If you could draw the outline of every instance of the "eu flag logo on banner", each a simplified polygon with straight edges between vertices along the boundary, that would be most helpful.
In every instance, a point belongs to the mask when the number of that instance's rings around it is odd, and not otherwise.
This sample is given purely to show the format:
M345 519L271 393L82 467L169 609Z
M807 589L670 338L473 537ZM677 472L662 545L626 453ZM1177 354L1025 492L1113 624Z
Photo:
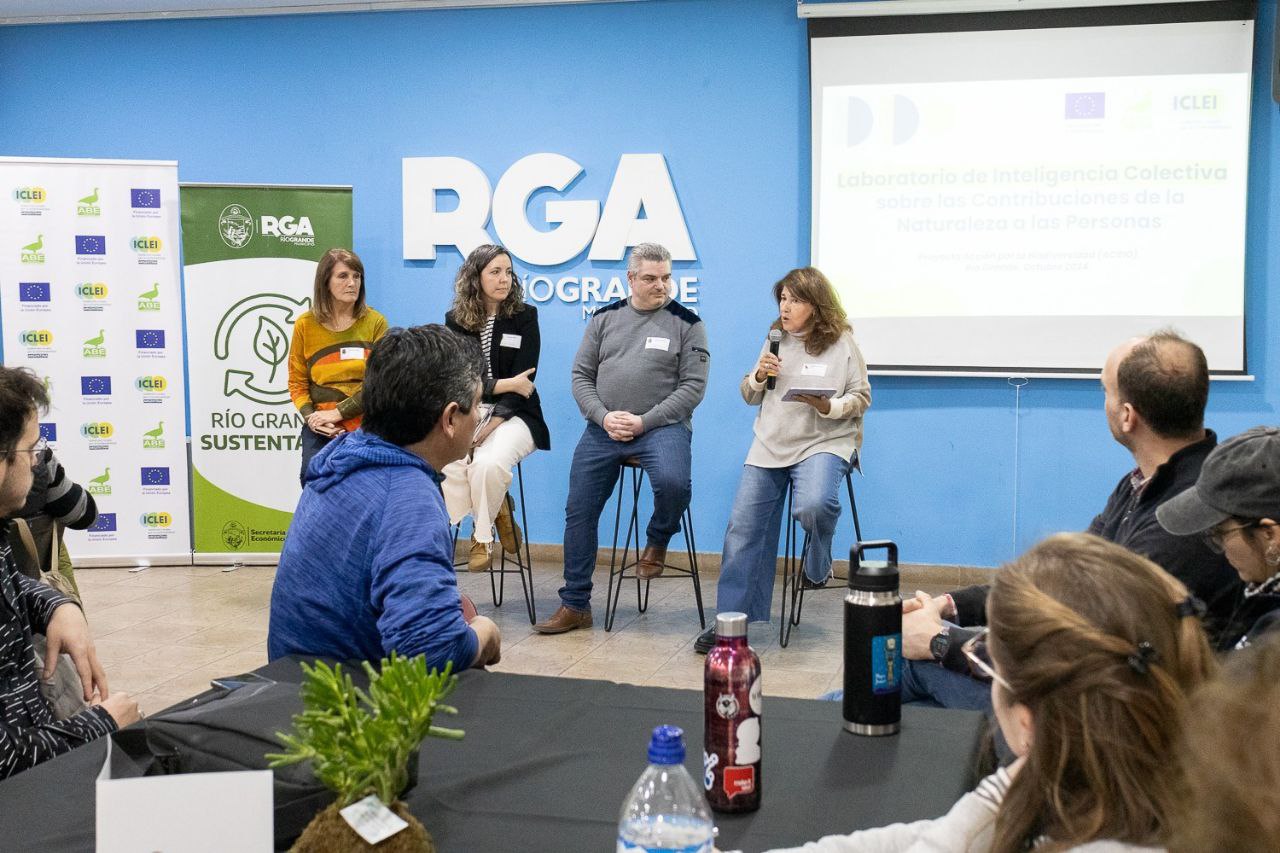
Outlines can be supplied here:
M87 530L90 532L115 532L117 529L117 518L116 513L112 513L100 512L95 521Z
M170 469L167 467L143 467L141 470L141 486L166 486L170 485Z
M47 442L57 442L57 427L56 423L50 422L39 424L39 429L40 437Z
M77 235L75 238L76 255L105 255L105 235Z
M1105 117L1105 92L1086 92L1082 93L1070 93L1066 94L1065 113L1065 119L1100 119Z
M19 284L19 302L50 302L50 283L46 282L24 282Z
M165 334L164 330L147 329L136 330L136 347L140 349L165 349Z
M111 376L82 376L81 381L82 395L88 396L103 395L109 395L112 393L111 388Z
M159 189L139 189L135 188L131 190L131 207L136 209L140 208L157 209L161 206L160 201L161 195Z

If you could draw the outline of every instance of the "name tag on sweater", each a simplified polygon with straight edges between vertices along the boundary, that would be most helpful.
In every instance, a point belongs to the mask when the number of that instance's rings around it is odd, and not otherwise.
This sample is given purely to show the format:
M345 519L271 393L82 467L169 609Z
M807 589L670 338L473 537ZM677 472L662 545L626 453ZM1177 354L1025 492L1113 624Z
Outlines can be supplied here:
M500 343L500 347L511 348L520 348L522 341L522 336L520 335L508 333L503 333Z
M651 336L646 338L645 349L654 349L664 351L669 351L670 343L670 339L665 337L659 337Z
M828 365L821 363L805 363L802 367L801 375L806 376L827 376Z
M339 351L340 360L365 360L365 351L363 347L341 347Z

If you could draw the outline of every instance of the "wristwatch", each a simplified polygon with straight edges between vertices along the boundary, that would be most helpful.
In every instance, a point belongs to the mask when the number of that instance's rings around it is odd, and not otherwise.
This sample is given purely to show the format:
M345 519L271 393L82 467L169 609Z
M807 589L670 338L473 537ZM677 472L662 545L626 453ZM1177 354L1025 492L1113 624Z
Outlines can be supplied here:
M929 645L931 655L934 661L941 662L945 657L950 645L950 641L949 626L944 626L938 633L931 638Z

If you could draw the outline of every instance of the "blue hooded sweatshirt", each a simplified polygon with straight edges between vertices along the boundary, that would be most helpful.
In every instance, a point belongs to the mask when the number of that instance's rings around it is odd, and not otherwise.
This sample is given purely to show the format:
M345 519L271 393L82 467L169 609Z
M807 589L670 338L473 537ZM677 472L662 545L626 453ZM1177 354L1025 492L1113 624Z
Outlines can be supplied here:
M394 650L405 656L426 655L427 666L441 669L452 660L455 672L470 666L478 651L477 635L464 621L452 562L453 552L449 522L437 475L423 459L372 434L359 430L335 438L314 458L307 473L305 487L284 544L272 592L268 644L269 660L288 655L377 661Z

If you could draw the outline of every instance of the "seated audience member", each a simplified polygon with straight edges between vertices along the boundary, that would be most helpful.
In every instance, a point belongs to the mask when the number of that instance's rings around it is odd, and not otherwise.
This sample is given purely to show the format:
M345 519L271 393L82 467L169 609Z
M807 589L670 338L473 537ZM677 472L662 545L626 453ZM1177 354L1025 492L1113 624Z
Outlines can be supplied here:
M759 409L754 421L754 440L748 452L725 536L717 596L717 610L744 612L751 621L768 621L775 578L775 558L788 485L795 489L790 514L802 524L809 541L803 559L805 588L825 587L831 573L832 541L841 508L839 493L861 445L863 415L872 401L866 366L833 286L819 270L812 267L792 270L772 287L780 314L771 327L783 333L775 356L766 341L756 365L739 383L743 399ZM715 643L715 629L711 626L696 638L695 651L705 654ZM832 397L801 395L789 402L782 399L792 389L832 389ZM768 377L776 375L776 388L767 391Z
M845 851L952 851L1008 853L1031 850L1086 850L1094 853L1145 850L1167 843L1183 781L1171 756L1186 717L1187 695L1213 673L1215 661L1184 585L1144 558L1098 537L1078 533L1050 536L997 574L987 601L990 630L976 635L965 648L973 669L991 679L992 702L1003 735L1018 759L985 779L941 818L827 837L796 850L826 853Z
M1226 441L1208 454L1195 485L1160 507L1157 514L1160 524L1171 533L1184 536L1203 535L1205 541L1215 552L1224 553L1245 583L1243 598L1217 639L1217 648L1223 651L1247 647L1261 635L1280 627L1280 429L1272 427L1256 427Z
M521 533L514 519L512 500L507 493L516 465L536 449L550 450L550 440L533 377L540 356L540 338L536 307L524 302L522 287L512 268L511 256L499 245L481 245L469 254L456 276L454 305L446 316L446 326L455 332L476 339L482 348L485 367L481 425L469 454L445 467L442 488L452 524L458 524L470 514L474 520L468 563L470 571L483 571L491 568L494 527L506 553L518 553Z
M630 251L627 274L631 295L600 308L589 321L572 367L572 393L587 424L575 450L570 468L564 539L564 584L559 590L560 605L553 615L533 628L541 634L558 634L591 626L592 575L596 563L600 515L628 458L636 460L647 476L653 491L653 513L646 529L646 544L634 572L639 578L652 579L664 572L668 544L691 500L691 440L693 411L704 396L710 358L705 327L700 318L672 298L671 252L656 243L640 243Z
M15 522L9 533L10 544L20 571L36 580L45 578L64 591L78 595L70 558L61 534L64 528L83 530L91 526L98 516L94 497L80 485L69 478L51 449L44 452L36 469L32 487L22 508L14 514ZM27 532L19 531L18 519L27 526ZM60 577L50 576L50 572L58 572Z
M19 573L8 540L11 515L22 507L31 490L35 472L48 448L39 433L38 413L49 404L44 387L29 370L0 367L0 511L5 535L0 537L0 593L5 603L0 609L0 761L0 778L5 778L141 719L136 702L123 692L110 693L84 617L78 605L49 586ZM39 678L51 678L60 653L69 653L82 683L84 701L98 703L59 721L41 692ZM31 633L43 633L48 644L44 672L37 674Z
M1271 634L1246 651L1231 655L1219 676L1204 685L1193 695L1189 717L1196 722L1185 728L1181 751L1186 777L1186 800L1178 811L1169 845L1170 853L1204 853L1208 851L1230 851L1234 853L1274 853L1280 849L1280 634Z
M271 598L268 650L270 660L289 655L376 661L393 651L408 656L426 655L427 666L442 669L451 661L455 670L498 662L501 636L493 621L478 615L468 624L464 619L454 568L451 532L440 486L440 469L469 451L476 424L483 366L476 344L437 325L391 330L375 344L367 364L363 386L364 422L356 431L339 435L315 456L282 551Z
M1106 419L1113 438L1131 453L1137 467L1123 476L1088 531L1148 558L1182 582L1206 607L1205 626L1212 642L1217 642L1241 597L1242 585L1227 560L1200 537L1169 534L1156 520L1157 508L1193 486L1207 456L1216 444L1216 435L1202 425L1209 387L1207 362L1201 348L1172 332L1164 331L1120 345L1108 357L1102 375ZM903 701L923 701L950 707L989 710L989 692L970 678L960 648L972 632L963 628L985 624L986 585L965 588L931 599L921 592L904 603L903 650L907 661L903 674Z

